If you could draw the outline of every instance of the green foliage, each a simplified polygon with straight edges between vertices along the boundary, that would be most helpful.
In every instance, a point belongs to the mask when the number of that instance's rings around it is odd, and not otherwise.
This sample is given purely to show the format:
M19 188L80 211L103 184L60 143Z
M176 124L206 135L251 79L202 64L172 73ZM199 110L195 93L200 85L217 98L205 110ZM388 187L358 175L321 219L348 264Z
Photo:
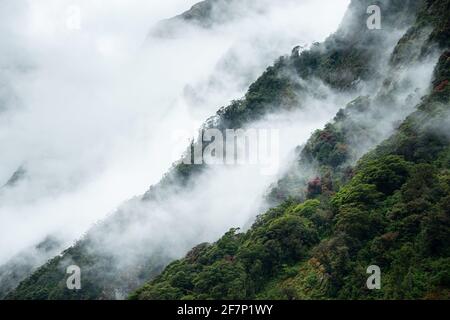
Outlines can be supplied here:
M344 134L331 124L327 124L325 129L316 131L313 136L309 141L302 154L310 160L314 159L322 165L327 165L336 168L347 160L348 153L347 152L347 148L344 142L345 138Z
M132 294L131 299L242 299L261 298L284 299L373 299L450 298L450 238L450 151L447 131L450 93L450 54L447 50L441 57L434 76L432 94L424 98L417 112L408 117L393 136L361 159L356 168L348 169L348 161L353 155L348 143L352 137L363 136L370 129L351 117L355 114L363 115L372 106L369 97L359 97L338 113L334 122L315 132L299 155L299 162L319 169L320 177L312 177L320 188L309 194L305 191L310 177L293 176L283 181L275 193L281 203L257 218L253 226L244 234L233 228L214 244L202 244L191 250L186 257L167 266L164 271ZM377 69L383 37L410 24L421 1L380 1L385 5L384 28L379 33L355 26L365 25L366 14L356 16L353 12L365 12L370 0L352 1L349 21L344 22L338 32L321 44L316 44L309 50L278 59L249 89L244 98L233 102L218 112L217 128L239 128L274 111L301 107L302 95L314 94L314 88L302 86L317 78L337 90L351 92L357 88L360 81L382 79ZM91 256L81 242L40 268L9 295L9 299L99 299L114 297L114 276L98 276L108 272L112 264L109 257ZM400 41L392 56L391 65L397 66L438 47L449 49L449 0L426 0L415 24ZM163 198L168 187L186 187L204 167L176 164L168 175L144 196L144 200ZM65 290L65 265L73 262L87 269L83 290L75 293ZM366 268L373 263L379 265L383 271L381 291L370 291L365 288ZM166 262L144 266L144 278L151 279ZM297 74L302 81L294 81Z
M164 299L174 293L179 293L176 299L243 299L250 296L254 298L254 293L260 290L266 280L287 265L304 258L306 253L310 247L318 242L318 236L311 221L299 212L312 214L318 203L310 203L300 208L295 208L291 205L284 208L281 216L273 215L257 222L252 230L245 234L239 234L234 228L216 243L203 249L195 260L190 259L191 253L183 260L171 264L162 275L133 294L131 298L136 299Z
M136 299L152 298L160 291L156 298L163 298L171 292L183 292L176 298L189 299L269 298L274 299L450 299L450 138L442 121L442 111L450 106L448 101L444 104L435 100L439 92L434 92L424 99L417 112L409 116L394 135L359 161L349 181L342 180L343 187L335 193L329 193L301 202L291 198L260 216L250 230L242 234L232 230L217 242L203 249L194 261L188 257L176 262L159 276L131 296ZM382 290L368 290L365 285L367 277L366 268L374 264L380 266L382 273ZM322 152L330 154L330 149L321 146L311 152L320 157ZM437 70L447 61L441 59ZM314 135L321 140L320 132ZM336 141L327 137L325 141Z
M216 243L205 248L193 262L186 258L177 262L165 270L162 275L135 293L132 298L142 299L174 297L178 299L246 299L250 298L301 299L335 298L344 299L402 299L449 298L450 224L449 203L450 199L449 168L432 163L427 164L406 162L401 156L381 155L359 163L357 173L352 180L327 202L309 200L302 203L288 202L262 216L248 232L240 234L232 230ZM370 291L364 288L366 277L365 269L372 264L380 265L383 273L382 291ZM319 232L320 223L313 222L314 217L327 209L335 213L334 222L325 225L329 233Z

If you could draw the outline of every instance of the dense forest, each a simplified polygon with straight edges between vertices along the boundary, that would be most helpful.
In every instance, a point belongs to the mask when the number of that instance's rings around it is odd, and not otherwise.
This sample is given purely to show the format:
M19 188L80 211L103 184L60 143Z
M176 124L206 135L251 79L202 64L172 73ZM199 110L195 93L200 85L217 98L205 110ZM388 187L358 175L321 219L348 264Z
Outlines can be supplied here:
M307 183L302 197L290 197L280 205L259 216L252 228L243 234L234 228L213 244L201 244L188 253L185 258L169 265L161 275L134 293L131 299L402 299L450 299L450 165L449 124L450 88L447 83L450 73L450 51L443 52L435 69L432 90L422 101L415 112L404 121L392 136L360 159L355 167L342 167L350 151L346 143L349 132L369 130L358 126L351 118L355 104L360 105L357 112L368 112L368 102L362 98L338 113L334 121L315 133L300 154L299 162L312 159L320 166L322 174ZM450 27L448 14L450 3L428 1L419 13L416 22L398 44L391 58L391 64L396 65L406 62L404 54L415 54L403 47L413 42L422 29L430 26L434 28L426 44L437 43L440 48L448 48ZM378 265L383 272L382 284L383 290L368 290L366 286L366 268L371 265ZM303 59L310 59L315 53L308 52L292 59L297 63ZM423 46L415 56L423 56L428 48ZM286 187L273 193L285 191Z
M121 232L116 226L125 224L135 217L120 210L90 230L83 239L36 270L7 295L6 299L115 299L118 287L131 299L450 299L450 84L450 0L374 1L383 9L383 30L366 29L368 0L353 0L338 30L325 41L301 52L296 48L288 55L281 57L252 84L244 97L219 110L204 126L221 129L240 128L269 114L301 109L308 98L321 99L319 81L333 90L353 97L324 128L314 132L306 144L297 147L295 164L267 191L267 201L274 207L259 216L249 230L232 229L216 242L199 244L182 259L173 261L161 251L126 269L112 269L113 257L90 248L99 232ZM180 159L160 182L134 201L163 202L172 196L168 190L184 191L206 169L206 165L185 165ZM434 70L426 94L418 96L416 88L401 76L405 73L433 60ZM65 267L74 263L84 268L83 290L67 291ZM378 265L382 272L382 290L368 290L366 268L371 265Z
M448 108L450 89L439 87L440 80L449 76L450 52L446 51L441 58L435 74L435 90L401 126L396 134L361 159L338 189L327 178L319 177L315 187L310 186L306 201L300 202L290 199L260 216L249 231L242 233L235 229L231 230L214 244L202 244L195 248L183 259L170 264L160 276L134 293L131 298L140 299L379 299L450 299L450 260L449 256L450 226L450 150L448 133L440 130L448 125ZM369 290L365 287L366 267L375 264L383 270L382 290ZM317 133L325 137L326 130Z

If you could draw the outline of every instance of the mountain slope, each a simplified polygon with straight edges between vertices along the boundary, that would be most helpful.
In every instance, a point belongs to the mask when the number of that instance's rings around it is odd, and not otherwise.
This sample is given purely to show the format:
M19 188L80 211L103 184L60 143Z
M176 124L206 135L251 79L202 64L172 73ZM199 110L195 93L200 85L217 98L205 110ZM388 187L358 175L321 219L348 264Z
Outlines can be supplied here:
M243 234L233 229L212 245L204 244L195 247L184 259L171 263L160 276L134 293L132 299L327 299L331 298L346 299L450 299L450 136L448 132L450 116L450 86L441 84L450 77L450 50L442 54L435 72L433 92L422 101L417 111L407 118L394 135L360 160L354 170L353 177L338 190L325 193L321 191L308 197L306 202L288 201L260 216L251 229ZM366 270L369 265L378 265L382 271L382 291L365 289Z
M164 20L157 24L150 32L148 37L171 38L176 37L188 27L196 27L206 29L230 23L239 18L264 12L271 3L266 0L257 2L246 0L204 0L194 5L190 9L179 15L169 19Z
M35 246L22 251L0 267L0 299L2 299L30 274L39 266L46 262L48 258L58 254L63 245L58 237L54 236L49 236Z
M415 24L400 41L391 58L391 66L401 66L413 59L419 59L434 50L443 51L435 70L430 94L423 98L416 111L406 119L391 137L363 157L354 168L343 167L348 149L342 147L348 139L344 136L353 130L356 136L364 133L367 128L349 120L359 112L367 113L371 110L366 98L359 99L340 112L334 120L323 130L316 132L299 155L300 166L305 159L312 159L321 169L321 175L307 185L302 181L280 181L276 194L283 193L291 184L304 185L307 191L304 195L286 200L280 205L260 216L251 229L244 234L232 229L214 244L202 244L192 249L185 258L169 265L162 274L132 295L132 299L249 299L260 298L283 299L437 299L449 299L450 241L450 136L448 132L450 121L450 55L448 39L450 1L426 1L419 14ZM376 264L382 269L382 290L366 290L367 267Z
M440 116L448 116L448 100L446 105L439 103L431 107L425 102L420 109L431 108L438 113L438 117L420 111L409 118L402 126L398 133L378 149L360 161L350 182L333 195L318 195L302 203L288 201L261 216L249 232L240 235L233 229L213 245L202 245L195 248L182 260L173 263L155 280L137 291L131 298L146 299L247 299L260 298L283 299L367 299L374 298L397 299L450 298L450 285L448 272L450 265L449 247L450 223L449 201L450 193L450 152L448 135L433 131L436 124L441 128L449 123L442 123ZM382 291L371 291L364 288L367 267L376 264L382 269Z
M421 1L404 1L400 6L396 1L379 1L386 11L384 29L374 32L364 27L367 16L365 12L371 1L353 1L344 22L338 32L325 41L300 54L295 49L290 57L282 57L271 67L251 86L243 99L232 102L230 106L223 108L205 124L204 128L213 127L223 130L229 128L240 128L271 113L301 109L306 98L322 99L317 83L324 83L333 90L357 96L368 87L381 85L386 76L380 72L390 56L390 50L408 27L413 23ZM152 208L188 192L207 168L205 165L185 165L180 160L158 185L152 187L143 197L131 200L105 221L91 229L83 239L46 264L21 283L19 287L8 296L9 299L103 299L120 298L160 272L175 257L166 251L168 246L163 244L145 255L133 256L132 252L141 246L145 248L152 241L141 243L122 239L122 235L128 234L134 225L144 215L150 214ZM68 291L64 283L66 279L65 268L74 263L83 269L83 289L78 291ZM130 253L128 261L118 260L114 251L107 251L111 244L111 238L103 235L116 235L114 245L124 246ZM144 204L149 207L146 211L136 210L137 206ZM197 242L195 236L183 245ZM413 41L420 41L414 37Z

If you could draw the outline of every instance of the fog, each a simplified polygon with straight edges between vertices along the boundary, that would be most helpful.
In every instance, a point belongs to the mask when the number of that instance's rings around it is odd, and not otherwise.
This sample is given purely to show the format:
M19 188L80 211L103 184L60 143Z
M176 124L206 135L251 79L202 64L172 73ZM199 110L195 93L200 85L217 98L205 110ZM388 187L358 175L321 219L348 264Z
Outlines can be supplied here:
M210 165L186 188L181 191L176 188L171 192L165 193L162 200L141 201L140 199L131 200L119 209L119 213L112 216L105 229L101 225L90 234L90 238L100 242L95 246L97 251L107 252L119 258L117 262L129 263L137 256L145 256L162 249L171 259L180 257L189 249L198 243L214 241L230 228L235 227L247 228L253 221L256 215L263 213L266 208L264 197L271 183L277 179L285 167L293 161L295 147L305 142L314 130L323 126L336 112L339 106L349 99L348 95L335 93L324 85L320 90L323 95L323 99L305 98L302 110L269 115L263 119L252 123L243 129L267 130L278 133L272 139L272 143L276 143L277 147L269 150L268 154L256 164L244 163L240 165Z
M362 113L357 113L352 115L352 120L360 126L369 129L364 136L352 136L348 137L348 142L353 150L352 156L349 164L352 165L362 156L383 141L391 136L407 116L414 112L424 96L430 93L432 76L439 56L437 53L433 53L424 58L399 68L385 68L386 82L376 94L371 97L370 109Z
M149 259L153 260L150 264L152 268L156 268L184 255L191 248L198 243L216 241L228 228L237 227L246 230L254 220L255 216L264 212L270 206L263 199L273 182L280 178L296 159L295 147L305 143L315 129L321 128L336 114L337 110L356 97L351 94L343 94L332 90L320 81L303 82L309 94L300 93L303 107L299 110L269 115L262 120L249 124L249 128L275 129L279 131L278 172L274 175L262 174L261 166L244 165L240 166L209 166L205 172L198 176L186 187L181 190L177 188L165 191L162 199L150 200L133 199L125 204L104 223L99 225L89 232L88 251L100 259L88 267L95 276L95 281L106 281L108 288L114 287L116 299L126 297L131 282L116 280L125 276L138 282L139 267L145 266ZM347 142L353 152L348 164L353 165L358 158L393 133L397 124L413 111L422 96L427 94L436 56L430 58L405 68L393 68L383 65L386 77L392 80L392 86L383 86L382 90L372 92L372 105L363 113L352 113L352 121L367 130L367 134L353 137L349 134ZM374 85L370 82L362 86L358 94L369 94ZM389 103L381 103L386 96L392 98ZM388 60L391 52L387 49L384 62ZM300 175L311 174L302 167ZM102 259L103 254L107 256L107 267ZM67 261L63 265L77 262Z
M101 282L107 292L113 288L114 292L113 297L120 299L126 297L129 292L143 283L139 279L142 269L151 274L174 259L181 258L193 247L200 243L214 241L231 228L239 228L244 231L252 224L256 216L264 212L269 206L264 197L269 187L282 173L284 168L294 160L294 150L297 145L305 142L316 128L321 127L335 114L339 105L348 100L350 96L335 93L324 85L319 90L323 94L322 99L317 99L305 97L303 110L270 115L261 120L252 123L243 129L257 129L275 131L279 134L276 138L277 148L271 150L258 164L226 165L210 165L185 187L181 188L176 186L167 190L153 199L143 201L139 198L132 199L123 205L103 222L90 230L82 247L98 259L93 263L82 267L92 281ZM61 268L78 261L70 261L70 255L62 263ZM267 170L268 166L277 170Z
M146 37L150 30L160 20L174 16L188 9L195 1L172 0L168 1L83 1L53 0L38 1L3 0L0 5L0 32L5 35L0 41L0 147L2 151L0 170L0 185L4 185L20 166L25 172L21 180L0 190L0 264L22 250L41 241L50 234L58 234L65 246L78 238L94 223L104 218L126 200L142 193L158 181L171 165L176 154L181 154L184 148L173 142L172 135L177 130L192 131L224 104L243 95L247 86L280 54L288 53L293 46L322 40L336 29L349 1L339 0L314 1L310 0L278 2L263 12L257 11L242 15L239 5L230 12L241 12L229 23L222 23L209 29L192 26L175 38ZM211 239L230 226L243 225L254 214L251 210L271 178L267 176L255 181L261 172L236 168L233 174L220 170L211 177L205 175L202 179L218 181L217 187L206 194L198 192L196 205L201 206L203 197L213 199L206 208L191 206L183 217L179 206L186 199L180 198L175 207L159 208L160 212L176 212L176 215L156 214L161 220L158 226L165 224L176 230L195 217L192 213L201 211L202 226L214 226L208 236L202 236L201 230L185 228L201 240ZM324 115L302 126L297 121L298 132L284 150L303 142L314 128L321 125L332 115L337 104L324 109ZM229 207L230 213L207 215L220 207L223 201L230 198L229 190L252 195L245 200L237 196ZM181 249L173 251L178 255L187 243ZM139 230L128 235L132 238ZM238 185L228 184L238 180Z

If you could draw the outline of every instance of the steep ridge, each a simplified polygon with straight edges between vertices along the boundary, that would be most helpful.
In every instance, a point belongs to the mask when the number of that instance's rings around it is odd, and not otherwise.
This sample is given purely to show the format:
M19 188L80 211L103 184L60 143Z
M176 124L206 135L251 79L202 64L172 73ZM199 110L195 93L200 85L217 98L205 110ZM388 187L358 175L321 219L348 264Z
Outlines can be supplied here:
M240 128L251 122L271 113L302 108L302 103L306 97L314 97L320 99L316 90L317 83L321 81L334 90L352 93L356 95L383 81L383 75L377 72L389 57L389 52L386 48L393 48L403 31L414 22L414 17L422 1L405 1L400 5L392 1L379 1L386 12L383 30L374 32L365 28L366 11L369 1L353 1L339 31L322 44L318 44L309 50L299 54L295 48L291 57L282 57L259 78L250 88L245 97L220 110L217 115L205 124L204 128L214 127L223 130L229 128ZM131 260L126 266L118 265L113 253L97 249L108 245L98 234L115 234L119 239L131 222L146 212L134 212L130 209L138 203L163 203L189 189L206 169L206 165L185 165L180 160L158 185L154 186L141 198L134 199L105 221L91 229L83 239L36 271L8 296L9 299L92 299L119 298L154 276L173 258L162 247L151 252L146 256ZM79 265L83 270L83 289L78 291L70 291L66 289L65 282L66 278L65 269L70 264ZM127 243L131 252L135 243Z
M424 59L433 52L439 52L439 59L434 71L428 94L422 98L415 111L402 122L393 135L362 157L354 168L348 166L350 135L359 136L374 128L359 123L361 113L369 116L373 108L390 100L397 92L388 89L392 82L386 80L375 98L359 98L338 113L333 122L315 133L299 153L299 167L309 160L320 168L318 177L308 184L293 174L280 181L275 193L287 198L283 203L260 216L250 230L242 234L233 228L214 244L201 244L190 251L184 259L171 263L160 276L135 292L130 298L138 299L367 299L450 299L449 271L450 267L450 178L450 136L448 132L450 116L450 54L449 47L450 15L450 1L425 1L414 24L399 42L392 56L390 65L394 70ZM372 265L378 265L382 272L382 290L368 290L366 286L366 268ZM305 192L296 195L293 186L304 186ZM389 111L382 108L381 113Z
M235 0L206 0L198 3L185 12L175 17L161 21L149 32L149 37L171 38L179 36L180 30L180 25L198 27L206 29L232 22L240 17L247 15L257 14L265 11L270 2L266 0L257 2L246 0L237 1Z

